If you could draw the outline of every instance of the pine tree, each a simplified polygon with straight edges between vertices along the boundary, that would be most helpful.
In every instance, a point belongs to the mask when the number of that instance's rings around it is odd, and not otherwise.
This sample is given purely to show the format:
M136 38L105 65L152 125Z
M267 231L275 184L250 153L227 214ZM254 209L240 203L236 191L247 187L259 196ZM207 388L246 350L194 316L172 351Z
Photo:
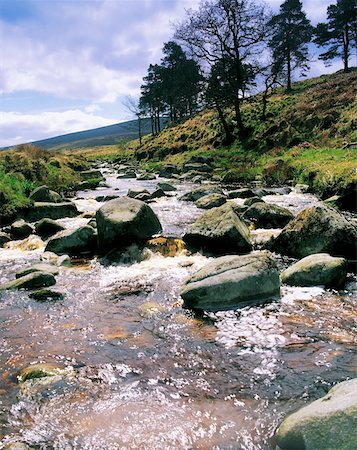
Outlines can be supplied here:
M318 58L326 62L342 56L344 65L344 71L348 73L349 67L349 60L351 53L351 47L356 49L357 33L357 4L356 0L337 0L337 4L329 6L327 10L327 23L319 23L315 29L315 35L314 42L320 47L329 46L326 52L322 53Z
M287 90L291 90L292 72L298 68L302 69L302 73L308 69L308 65L309 57L307 44L311 41L313 29L302 8L302 4L300 0L285 0L281 6L279 14L273 16L269 23L272 33L272 37L269 43L271 48L276 69L280 72L285 72L287 81Z

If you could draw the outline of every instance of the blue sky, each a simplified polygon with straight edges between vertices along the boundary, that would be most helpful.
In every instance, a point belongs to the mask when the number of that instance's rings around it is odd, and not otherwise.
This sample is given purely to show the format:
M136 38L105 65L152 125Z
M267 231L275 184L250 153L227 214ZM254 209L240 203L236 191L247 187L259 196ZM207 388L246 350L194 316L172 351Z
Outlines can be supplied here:
M0 146L12 145L62 134L94 128L133 119L122 103L126 95L138 96L141 82L149 64L160 61L162 44L172 37L172 23L184 17L185 9L198 7L199 0L0 0ZM327 5L331 4L333 0L303 0L304 8L313 24L325 19ZM318 61L316 51L310 75L332 72L341 68L343 64L338 61L328 68ZM283 0L267 0L275 12Z

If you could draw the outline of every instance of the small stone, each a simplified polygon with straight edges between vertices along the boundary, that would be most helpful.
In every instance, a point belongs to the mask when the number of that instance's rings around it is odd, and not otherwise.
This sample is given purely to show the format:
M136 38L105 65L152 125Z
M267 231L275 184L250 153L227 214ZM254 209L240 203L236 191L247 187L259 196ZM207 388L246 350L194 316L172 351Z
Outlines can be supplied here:
M54 291L47 289L40 289L42 290L37 290L29 294L29 297L37 301L41 301L56 300L56 301L65 299L64 298L64 294L56 291Z

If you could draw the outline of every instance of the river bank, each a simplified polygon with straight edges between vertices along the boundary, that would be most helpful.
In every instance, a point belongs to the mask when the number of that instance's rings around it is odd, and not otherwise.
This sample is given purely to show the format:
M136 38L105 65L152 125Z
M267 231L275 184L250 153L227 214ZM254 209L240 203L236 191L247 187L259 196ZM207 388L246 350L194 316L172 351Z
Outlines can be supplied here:
M70 266L56 266L60 257L44 251L49 239L31 233L27 238L8 242L0 251L2 269L0 283L15 279L15 273L38 262L52 263L58 271L53 289L65 295L63 300L39 302L30 298L27 290L9 290L1 292L0 313L2 340L0 393L1 397L1 421L5 431L0 446L12 441L21 441L40 449L59 448L104 449L127 448L218 448L271 449L275 447L274 434L282 419L306 403L323 396L330 386L356 375L355 333L356 277L350 271L342 286L335 288L281 286L280 297L259 305L254 304L233 310L196 312L183 307L181 292L183 282L218 257L206 252L186 250L186 245L170 244L171 254L149 245L138 250L134 244L115 260L96 255L72 256ZM69 231L88 225L97 211L110 199L132 193L149 195L146 200L162 224L162 236L180 241L194 223L206 211L197 205L197 191L211 185L203 180L138 176L129 176L136 169L119 162L99 166L106 184L93 190L78 191L72 200L80 214L72 218L55 219ZM249 190L266 203L285 208L295 217L307 208L322 207L321 201L300 186L295 189L272 189L250 186ZM67 371L54 377L18 383L18 376L23 369L36 363L52 364ZM214 186L243 215L247 209L247 187L221 185L217 182ZM262 249L269 240L279 235L281 229L258 227L249 219L250 237L254 251ZM280 274L297 259L274 254ZM158 183L169 183L176 190L164 191Z

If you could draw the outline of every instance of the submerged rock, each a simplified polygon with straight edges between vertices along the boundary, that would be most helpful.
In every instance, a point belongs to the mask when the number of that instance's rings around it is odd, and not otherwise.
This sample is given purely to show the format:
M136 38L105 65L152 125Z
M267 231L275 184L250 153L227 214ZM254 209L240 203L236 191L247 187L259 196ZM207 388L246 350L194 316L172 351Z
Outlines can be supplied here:
M352 450L356 448L357 438L357 379L353 379L338 384L329 391L327 395L313 402L287 417L282 423L276 433L276 441L280 449L285 450L303 450L307 449L322 450Z
M64 254L77 256L86 253L94 253L97 247L96 236L96 231L91 227L86 225L74 230L66 230L59 233L49 240L44 250L53 252L59 255L63 255Z
M58 203L63 201L61 195L54 191L50 190L47 186L44 185L37 188L33 191L31 193L29 197L29 198L35 202L45 202Z
M262 302L278 296L280 292L280 286L279 275L276 263L269 252L263 251L241 256L234 255L221 257L214 260L203 267L185 282L181 292L186 307L201 310L223 310Z
M212 194L219 194L224 195L222 190L220 187L216 186L212 186L206 185L208 186L204 186L194 189L194 190L187 193L180 197L180 200L186 201L190 201L194 202L207 195Z
M112 200L103 205L96 213L99 249L101 253L105 253L113 249L125 247L132 243L145 241L161 231L162 227L157 217L151 208L143 202L135 199L131 199L127 197Z
M48 237L53 235L60 231L64 230L66 228L54 220L49 218L43 218L35 224L35 230L38 235L42 237Z
M254 223L256 228L282 228L288 224L295 216L287 209L276 205L265 203L261 201L255 203L251 205L243 215L244 219L248 220Z
M49 202L35 202L26 212L25 219L29 221L37 221L43 218L48 218L56 220L62 218L69 218L76 217L79 213L74 203L72 202L51 203Z
M51 286L56 283L55 276L47 272L33 272L29 274L15 280L6 283L0 286L0 291L14 289L34 289Z
M334 256L340 256L354 260L357 253L357 227L353 222L349 221L336 211L323 205L302 210L294 219L289 222L278 236L270 243L269 248L278 253L298 258L302 258L311 254L320 253L327 253Z
M25 220L21 219L16 221L11 225L10 230L11 237L14 239L24 239L31 235L32 234L34 230L32 226L24 221Z
M226 203L227 200L225 195L219 194L210 194L200 198L200 199L195 202L195 203L198 208L205 209L212 209L212 208L221 206Z
M55 266L49 264L39 263L16 272L16 278L20 278L34 272L44 272L49 273L53 275L58 275L59 271Z
M325 253L321 253L308 256L302 259L285 270L281 275L282 282L294 286L311 286L322 285L330 287L337 287L343 284L347 275L347 261L343 258L333 257Z
M42 290L37 290L29 294L29 297L37 301L62 300L65 298L64 294L60 292L51 290L49 289L40 289Z
M183 239L192 249L201 250L217 254L246 253L252 250L252 245L249 236L249 231L245 224L240 220L230 205L226 204L218 208L214 208L202 214L193 224L184 235Z

